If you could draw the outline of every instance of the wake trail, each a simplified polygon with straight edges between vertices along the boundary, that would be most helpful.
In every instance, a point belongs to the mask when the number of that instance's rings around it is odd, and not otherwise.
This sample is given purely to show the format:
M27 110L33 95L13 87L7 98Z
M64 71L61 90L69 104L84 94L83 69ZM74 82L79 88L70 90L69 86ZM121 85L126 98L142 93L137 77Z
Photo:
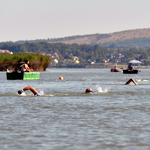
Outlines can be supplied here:
M99 93L106 93L110 90L108 89L111 89L111 87L106 87L105 89L101 89L103 88L98 85L96 85L96 87Z

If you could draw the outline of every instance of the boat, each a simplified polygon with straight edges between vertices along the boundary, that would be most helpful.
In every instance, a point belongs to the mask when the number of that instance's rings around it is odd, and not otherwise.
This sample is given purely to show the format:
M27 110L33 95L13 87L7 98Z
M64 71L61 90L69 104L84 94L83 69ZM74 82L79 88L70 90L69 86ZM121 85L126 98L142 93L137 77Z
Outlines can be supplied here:
M138 70L133 70L123 69L123 74L138 74Z
M18 72L6 72L7 81L8 80L35 80L39 79L40 75L40 73L38 72L22 72L24 73Z
M109 71L114 72L121 72L119 70L115 68L111 68L111 70Z
M120 70L118 69L116 65L114 65L113 69L112 67L110 71L113 72L120 72Z
M135 69L134 68L132 65L133 64L141 64L141 62L137 60L132 60L128 62L128 68L127 69L123 69L123 74L138 74L139 70Z

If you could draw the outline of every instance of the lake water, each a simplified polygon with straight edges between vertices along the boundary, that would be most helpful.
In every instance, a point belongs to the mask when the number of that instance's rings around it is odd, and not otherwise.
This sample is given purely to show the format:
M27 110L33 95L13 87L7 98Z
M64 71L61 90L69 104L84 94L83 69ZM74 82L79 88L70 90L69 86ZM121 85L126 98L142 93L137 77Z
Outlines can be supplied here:
M6 72L0 72L0 149L23 150L31 149L48 150L52 149L61 150L61 149L68 150L79 150L120 149L126 150L133 149L139 150L144 149L150 149L150 135L149 137L150 129L150 69L143 69L136 75L123 74L122 72L118 73L110 72L110 69L47 69L47 72L41 72L39 80L26 81L16 80L17 81L10 80L6 80ZM23 95L18 95L17 91L29 85L32 86L44 95L38 97L34 96L30 91L26 91ZM139 81L137 85L122 85L131 77ZM93 88L94 94L85 94L85 88ZM60 75L64 77L64 80L59 80ZM140 82L140 79L146 79L146 82Z

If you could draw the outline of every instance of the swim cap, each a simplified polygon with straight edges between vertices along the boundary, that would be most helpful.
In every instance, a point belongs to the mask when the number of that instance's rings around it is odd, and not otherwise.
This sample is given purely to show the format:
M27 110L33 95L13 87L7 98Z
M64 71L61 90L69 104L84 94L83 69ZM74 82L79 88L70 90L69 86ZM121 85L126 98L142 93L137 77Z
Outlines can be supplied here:
M91 88L87 88L85 92L85 93L89 93L93 91L92 90Z
M60 78L59 76L59 80L63 80L65 79L61 76Z

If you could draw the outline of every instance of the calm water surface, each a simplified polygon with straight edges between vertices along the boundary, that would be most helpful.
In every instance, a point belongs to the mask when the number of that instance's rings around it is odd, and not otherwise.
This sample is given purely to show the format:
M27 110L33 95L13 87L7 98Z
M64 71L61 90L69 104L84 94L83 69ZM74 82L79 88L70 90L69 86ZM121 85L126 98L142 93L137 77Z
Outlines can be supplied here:
M0 149L19 150L36 149L45 150L54 149L58 150L62 149L69 150L76 149L80 150L119 149L127 150L132 149L150 149L150 79L150 69L143 69L138 75L126 75L121 72L119 73L111 73L109 69L47 69L46 73L41 71L40 80L24 81L18 81L6 80L6 72L0 72L0 142ZM34 97L30 91L26 91L23 95L18 95L17 91L27 86L30 85L37 89L43 95L39 97ZM132 77L139 81L137 86L133 85L123 85L130 77ZM85 89L91 87L95 93L93 94L85 94ZM146 79L147 81L141 83L139 79ZM64 80L59 80L60 75L64 77Z

